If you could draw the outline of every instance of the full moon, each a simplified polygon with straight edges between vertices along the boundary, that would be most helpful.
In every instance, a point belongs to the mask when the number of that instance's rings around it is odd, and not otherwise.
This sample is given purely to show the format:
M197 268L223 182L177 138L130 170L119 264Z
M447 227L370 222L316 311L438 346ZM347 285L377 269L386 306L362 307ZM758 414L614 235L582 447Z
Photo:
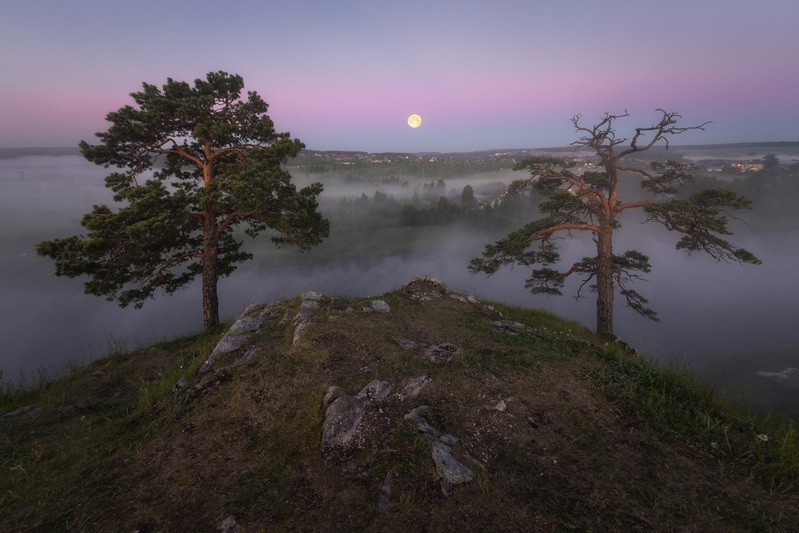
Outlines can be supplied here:
M412 128L418 128L422 123L422 119L420 115L416 114L412 114L408 117L407 121L408 125Z

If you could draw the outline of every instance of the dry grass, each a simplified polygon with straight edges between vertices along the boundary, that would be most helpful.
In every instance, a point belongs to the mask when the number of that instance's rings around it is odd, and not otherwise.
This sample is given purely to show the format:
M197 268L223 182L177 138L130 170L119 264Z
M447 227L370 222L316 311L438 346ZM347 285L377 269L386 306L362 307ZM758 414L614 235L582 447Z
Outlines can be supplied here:
M368 300L333 300L299 343L290 348L291 332L275 317L258 337L259 356L252 364L219 370L207 385L198 389L196 370L221 335L221 331L163 344L106 360L36 390L9 396L8 406L34 401L42 407L35 413L1 422L0 530L210 530L231 514L252 531L337 530L437 531L461 529L522 531L560 529L603 530L716 530L789 529L799 522L799 475L795 436L773 426L771 447L758 445L756 421L735 421L683 372L661 370L576 325L545 313L497 306L505 316L536 329L513 337L490 327L496 315L480 306L445 298L420 303L401 291L384 295L392 313L343 312L349 305L359 311ZM326 458L319 451L322 394L333 383L353 394L374 378L388 379L398 391L410 378L424 374L433 379L418 398L402 401L395 398L367 410L361 430L361 446L342 457ZM443 498L437 481L428 443L402 415L420 404L430 405L429 423L459 438L454 450L477 474L476 480ZM425 346L450 341L462 350L451 362L433 363L419 356ZM375 509L380 486L388 470L395 470L395 505L384 513ZM177 392L172 386L185 374L191 387ZM402 349L395 338L415 341L417 349ZM501 399L507 406L503 412L494 408Z

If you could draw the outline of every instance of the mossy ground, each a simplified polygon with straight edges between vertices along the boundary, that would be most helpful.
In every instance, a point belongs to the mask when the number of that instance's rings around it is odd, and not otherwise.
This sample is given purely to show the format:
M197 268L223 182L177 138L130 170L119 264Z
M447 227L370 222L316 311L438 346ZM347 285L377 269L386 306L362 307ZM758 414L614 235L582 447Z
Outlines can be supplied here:
M0 400L4 412L31 402L41 406L32 413L0 422L0 530L201 531L213 529L229 514L253 531L318 530L446 531L463 529L523 531L561 529L598 530L789 530L799 524L799 450L791 427L731 415L682 368L659 368L614 342L544 312L495 305L504 317L534 328L513 337L490 326L499 316L483 307L446 297L422 303L399 291L384 295L392 313L360 312L369 299L333 299L301 340L291 348L291 327L275 317L256 338L260 356L250 364L220 370L201 388L195 372L224 332L219 330L104 359L29 391L6 392ZM396 389L423 373L433 378L418 398L368 408L362 428L362 445L344 456L324 457L319 451L323 393L334 383L353 394L373 379L388 379ZM454 450L477 473L475 482L457 487L448 498L441 494L428 443L402 415L422 403L431 407L426 416L434 426L459 438ZM418 356L425 346L442 342L455 343L462 352L450 362L435 363ZM395 470L394 505L386 512L377 511L379 489L388 470ZM415 341L417 349L402 349L395 338ZM185 375L191 386L180 391L173 387ZM504 412L494 408L501 399L507 404Z

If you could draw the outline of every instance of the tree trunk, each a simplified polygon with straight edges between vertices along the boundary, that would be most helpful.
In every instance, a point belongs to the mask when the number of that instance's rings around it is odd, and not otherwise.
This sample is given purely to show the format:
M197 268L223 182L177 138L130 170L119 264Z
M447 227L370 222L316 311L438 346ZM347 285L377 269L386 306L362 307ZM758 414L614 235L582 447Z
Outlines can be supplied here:
M597 333L613 333L613 312L614 296L613 279L612 222L609 224L603 224L597 240L597 261L596 270L597 292Z
M203 316L203 329L208 330L219 324L217 285L218 278L217 265L217 258L216 217L214 212L209 210L205 212L205 220L203 226L203 247L202 270L202 294Z

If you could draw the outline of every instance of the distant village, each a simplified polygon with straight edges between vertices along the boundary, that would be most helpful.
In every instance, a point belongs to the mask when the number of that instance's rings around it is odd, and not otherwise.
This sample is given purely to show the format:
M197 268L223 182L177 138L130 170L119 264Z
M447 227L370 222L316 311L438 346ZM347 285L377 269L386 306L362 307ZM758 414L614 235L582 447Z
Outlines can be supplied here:
M518 162L529 156L546 155L567 158L577 163L573 171L580 173L591 170L601 170L601 162L598 156L584 150L578 151L568 148L539 149L490 150L484 151L449 153L373 153L358 151L329 151L305 150L294 163L306 172L317 173L334 171L349 172L354 175L360 171L362 175L381 175L390 170L396 172L428 177L462 175L501 170L510 170ZM716 157L693 161L697 171L703 173L733 175L761 172L766 166L761 159L742 160L740 156L726 158ZM676 150L655 149L641 154L638 158L631 156L630 161L647 167L652 160L682 159L689 153Z

